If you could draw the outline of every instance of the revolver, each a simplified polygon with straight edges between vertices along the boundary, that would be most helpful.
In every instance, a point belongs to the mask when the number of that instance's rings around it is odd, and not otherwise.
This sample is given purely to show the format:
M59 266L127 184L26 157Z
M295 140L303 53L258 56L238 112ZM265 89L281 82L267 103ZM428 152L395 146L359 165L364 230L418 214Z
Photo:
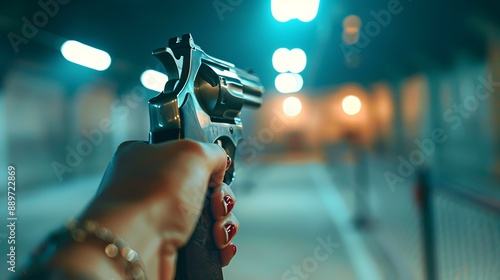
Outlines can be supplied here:
M242 139L242 125L240 114L243 107L257 108L261 105L264 89L258 77L249 71L237 68L232 64L208 55L198 46L194 42L191 34L185 34L181 38L175 37L169 40L168 47L155 50L153 54L164 66L168 79L163 91L155 97L149 100L150 128L149 143L158 143L173 140L188 139L219 144L233 160L237 145ZM223 279L219 251L213 240L212 233L213 220L211 216L208 200L211 194L211 188L209 188L202 213L191 237L186 245L179 250L176 271L176 280L214 280ZM230 185L234 179L234 159L224 178L224 183Z

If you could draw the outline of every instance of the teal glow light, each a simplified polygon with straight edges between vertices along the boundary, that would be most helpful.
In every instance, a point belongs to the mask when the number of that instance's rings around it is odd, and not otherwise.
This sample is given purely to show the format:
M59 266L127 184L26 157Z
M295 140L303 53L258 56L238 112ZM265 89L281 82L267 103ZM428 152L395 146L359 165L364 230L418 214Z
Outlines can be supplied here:
M302 72L305 68L307 63L307 57L305 53L302 49L296 48L295 48L291 50L290 51L288 55L290 63L289 62L288 70L293 73L298 73Z
M293 19L297 19L303 22L310 22L316 17L319 7L320 0L271 0L271 8L272 14L275 19L280 22L285 22Z
M272 59L273 66L277 72L283 73L287 72L298 73L302 72L305 68L307 63L307 57L305 53L302 49L296 48L291 50L284 48L278 48L274 53Z
M102 71L108 69L111 63L111 57L107 52L103 51L73 40L69 40L62 44L61 48L61 52L65 59L69 61L98 71Z
M273 66L277 72L283 73L288 71L288 62L289 50L285 48L278 48L274 53L272 59Z
M282 93L290 93L297 92L302 89L303 83L303 79L301 75L296 73L281 73L276 77L275 82L275 86L278 91Z

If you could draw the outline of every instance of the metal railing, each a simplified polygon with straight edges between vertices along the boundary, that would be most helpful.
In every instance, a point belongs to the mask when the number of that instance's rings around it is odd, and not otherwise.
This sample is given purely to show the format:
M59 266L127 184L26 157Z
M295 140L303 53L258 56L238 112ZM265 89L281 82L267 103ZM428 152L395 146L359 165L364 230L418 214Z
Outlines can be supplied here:
M428 171L420 171L416 186L417 201L419 208L421 221L421 235L423 251L423 260L426 280L465 279L483 279L487 280L500 278L500 201L496 198L499 194L494 189L489 192L479 192L478 188L472 189L436 176L431 176Z

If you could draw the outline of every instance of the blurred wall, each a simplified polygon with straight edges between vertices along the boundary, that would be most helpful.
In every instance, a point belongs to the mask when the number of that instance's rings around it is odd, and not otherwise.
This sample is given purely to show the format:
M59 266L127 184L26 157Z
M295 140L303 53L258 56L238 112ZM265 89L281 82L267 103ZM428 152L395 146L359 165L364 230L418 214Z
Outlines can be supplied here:
M269 153L276 150L271 147L281 147L281 152L290 152L290 135L303 141L301 146L306 153L306 157L321 154L324 147L345 142L366 147L398 163L408 161L416 169L425 166L430 167L437 173L465 182L480 179L494 178L499 172L498 154L499 140L499 89L500 81L498 61L498 48L492 47L491 53L484 62L464 56L457 56L457 60L453 68L435 70L406 77L402 79L383 81L367 86L356 84L346 84L317 91L304 90L296 94L269 93L263 107L260 109L258 122L252 135L261 140L271 131L273 136L260 143L262 147L257 150ZM288 96L295 96L302 101L302 111L296 116L287 116L282 110L283 102ZM352 116L342 111L342 99L349 95L357 96L361 101L362 106L359 113ZM283 125L274 130L276 120Z
M113 82L103 79L96 79L74 86L52 78L50 74L33 67L24 65L15 67L3 77L0 89L0 122L4 131L0 146L0 157L5 164L16 164L19 168L19 185L26 189L38 186L57 185L64 181L83 176L103 174L106 166L118 145L125 140L148 140L149 122L146 101L156 94L140 86L118 88Z

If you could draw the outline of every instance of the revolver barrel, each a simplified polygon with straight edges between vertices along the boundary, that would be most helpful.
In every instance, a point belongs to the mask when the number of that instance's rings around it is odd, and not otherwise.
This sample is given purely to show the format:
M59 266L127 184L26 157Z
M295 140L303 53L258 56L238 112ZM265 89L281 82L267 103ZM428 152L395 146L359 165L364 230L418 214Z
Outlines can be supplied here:
M240 78L242 85L242 89L244 100L244 105L253 108L257 108L261 106L262 102L262 96L264 92L264 89L260 81L256 76L252 75L251 71L246 71L236 68L235 67L235 72Z

